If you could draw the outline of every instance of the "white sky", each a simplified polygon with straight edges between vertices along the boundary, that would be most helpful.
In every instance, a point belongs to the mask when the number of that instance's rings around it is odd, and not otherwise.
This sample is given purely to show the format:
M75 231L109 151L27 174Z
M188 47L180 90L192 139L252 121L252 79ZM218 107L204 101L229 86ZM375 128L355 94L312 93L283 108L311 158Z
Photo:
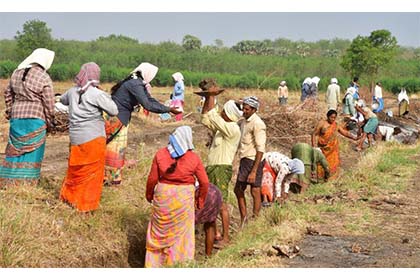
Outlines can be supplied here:
M173 41L180 43L184 35L191 34L201 39L204 45L214 44L214 40L221 39L226 46L231 46L242 40L258 40L284 38L295 40L314 41L333 38L352 39L358 35L367 36L372 30L387 29L397 38L399 45L420 47L420 5L414 0L299 0L148 0L79 0L65 1L43 0L20 0L3 2L0 11L0 39L12 39L27 20L38 19L46 22L54 38L60 39L93 40L99 37L113 34L129 36L143 42L157 43L164 41Z

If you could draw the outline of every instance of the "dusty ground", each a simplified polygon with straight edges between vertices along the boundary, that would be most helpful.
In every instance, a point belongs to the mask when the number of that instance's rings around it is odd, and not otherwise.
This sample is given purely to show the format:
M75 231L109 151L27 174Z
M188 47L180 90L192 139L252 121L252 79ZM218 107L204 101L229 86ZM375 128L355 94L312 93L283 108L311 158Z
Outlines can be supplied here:
M301 249L300 255L292 259L283 259L287 266L294 267L406 267L420 267L420 239L418 235L420 228L419 218L420 214L420 206L418 202L420 195L420 167L416 175L409 183L407 190L402 193L395 193L390 195L376 197L369 206L373 211L374 221L368 226L378 229L364 234L353 235L345 234L342 226L344 218L336 215L325 215L324 220L330 222L314 225L318 234L308 234L298 245ZM420 155L414 155L415 160L420 163Z
M324 235L308 235L298 244L301 249L301 255L291 260L286 259L282 260L283 265L293 267L419 267L420 261L420 239L416 236L420 230L419 221L420 207L417 200L420 196L420 181L418 175L413 180L407 191L394 198L394 204L382 201L379 205L372 205L375 215L375 223L381 230L377 233L364 236L348 235L343 235L340 229L340 220L336 221L334 226L317 225ZM325 105L321 103L318 110L309 109L297 112L293 106L281 107L274 104L267 104L265 109L261 114L268 127L267 133L268 137L267 146L267 151L279 151L290 156L290 147L297 142L303 142L310 143L310 134L319 119L325 118ZM141 116L134 116L130 130L128 149L127 155L128 159L135 159L140 149L144 149L144 153L152 156L157 149L166 145L169 133L178 125L172 122L163 125L155 120L148 120ZM69 142L67 132L48 136L46 151L42 167L42 176L53 177L57 180L63 179L67 167L68 149ZM192 113L183 123L192 126L194 133L194 143L203 147L209 141L208 130L197 122L200 116L196 113ZM342 148L346 155L341 157L343 170L350 169L360 155L352 149L352 143L342 138ZM0 161L4 156L3 152L7 140L8 130L7 122L1 114L0 119ZM238 212L236 208L231 207L231 235L235 234L239 226ZM197 232L197 252L198 258L203 258L203 232L200 228ZM386 94L385 102L397 116L396 97ZM135 267L142 265L137 253L129 263ZM0 80L0 89L4 88L5 80ZM420 106L413 105L417 113ZM399 119L404 123L409 120ZM415 125L415 120L409 123ZM325 219L331 218L326 215ZM2 103L0 109L4 108ZM238 165L235 161L234 167Z

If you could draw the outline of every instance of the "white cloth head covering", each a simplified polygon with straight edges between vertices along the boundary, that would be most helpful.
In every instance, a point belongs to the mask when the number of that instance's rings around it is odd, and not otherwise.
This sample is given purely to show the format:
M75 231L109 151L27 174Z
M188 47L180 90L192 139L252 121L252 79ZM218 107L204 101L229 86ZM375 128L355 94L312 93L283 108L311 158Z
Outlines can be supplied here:
M258 110L260 104L258 98L255 96L249 96L251 97L247 97L243 100L243 104L246 104Z
M315 83L317 87L320 80L320 78L316 76L311 79L312 83Z
M312 79L309 77L305 78L305 79L302 84L302 85L305 84L309 84L309 86L312 82Z
M46 70L48 70L51 66L55 56L55 52L44 48L38 48L33 51L32 54L27 57L24 61L20 63L17 69L23 69L31 66L32 63L36 63L40 65Z
M167 148L172 158L177 158L183 155L189 150L195 149L192 140L192 130L190 126L181 126L177 128L176 128L174 132L169 136L169 142Z
M286 81L281 81L280 84L282 86L286 85Z
M177 82L183 81L184 79L183 75L179 72L177 72L172 75L173 79Z
M398 95L398 100L399 104L402 100L406 100L409 105L409 98L407 94L405 89L402 89Z
M288 163L289 171L290 169L291 173L298 174L304 174L305 169L304 164L300 159L295 158L291 160Z
M130 73L133 74L134 74L139 71L141 72L143 79L146 84L148 84L153 80L157 73L159 68L156 66L147 62L143 62ZM138 77L133 77L136 78Z
M356 89L353 87L349 87L348 89L347 87L346 93L348 93L352 95L354 95L356 93Z
M332 78L331 80L331 84L336 83L334 84L338 84L338 80L336 78Z
M234 100L229 100L224 104L223 109L230 120L234 122L237 122L242 115L244 113L239 109Z

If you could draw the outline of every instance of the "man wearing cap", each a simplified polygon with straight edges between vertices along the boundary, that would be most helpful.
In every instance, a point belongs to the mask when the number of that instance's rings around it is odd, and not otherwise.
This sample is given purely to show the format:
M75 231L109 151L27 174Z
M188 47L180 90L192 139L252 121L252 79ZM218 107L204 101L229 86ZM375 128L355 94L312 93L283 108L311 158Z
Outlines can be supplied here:
M332 78L331 80L331 84L327 87L326 97L326 101L328 109L328 110L331 109L337 110L338 106L338 105L340 102L340 87L336 78Z
M260 105L257 97L252 96L244 99L243 102L243 118L239 123L241 130L241 136L239 152L240 162L239 170L235 187L235 192L238 202L241 219L241 227L245 224L247 217L246 201L244 192L248 184L251 186L251 194L253 198L253 216L258 216L261 206L261 190L263 169L264 163L261 161L265 152L266 138L266 125L256 113Z
M237 122L242 115L240 108L233 100L229 100L224 104L222 112L218 113L214 105L215 94L222 92L217 88L210 88L205 96L205 101L202 110L202 117L201 122L212 131L214 136L210 148L206 170L210 182L218 186L222 192L223 201L220 213L222 222L223 234L223 240L216 229L216 240L220 241L218 245L226 244L229 240L229 222L228 199L229 190L228 187L233 174L232 164L238 147L241 135L240 129Z

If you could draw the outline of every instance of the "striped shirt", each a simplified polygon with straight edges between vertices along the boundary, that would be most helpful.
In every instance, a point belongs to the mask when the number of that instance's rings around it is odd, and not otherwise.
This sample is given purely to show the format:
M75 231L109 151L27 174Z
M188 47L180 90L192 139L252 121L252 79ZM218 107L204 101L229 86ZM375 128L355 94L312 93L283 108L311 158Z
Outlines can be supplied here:
M54 93L51 79L46 71L41 67L34 64L27 74L24 83L22 79L25 69L15 70L11 77L9 84L5 91L6 114L8 119L15 118L37 118L45 121L49 128L54 117Z

